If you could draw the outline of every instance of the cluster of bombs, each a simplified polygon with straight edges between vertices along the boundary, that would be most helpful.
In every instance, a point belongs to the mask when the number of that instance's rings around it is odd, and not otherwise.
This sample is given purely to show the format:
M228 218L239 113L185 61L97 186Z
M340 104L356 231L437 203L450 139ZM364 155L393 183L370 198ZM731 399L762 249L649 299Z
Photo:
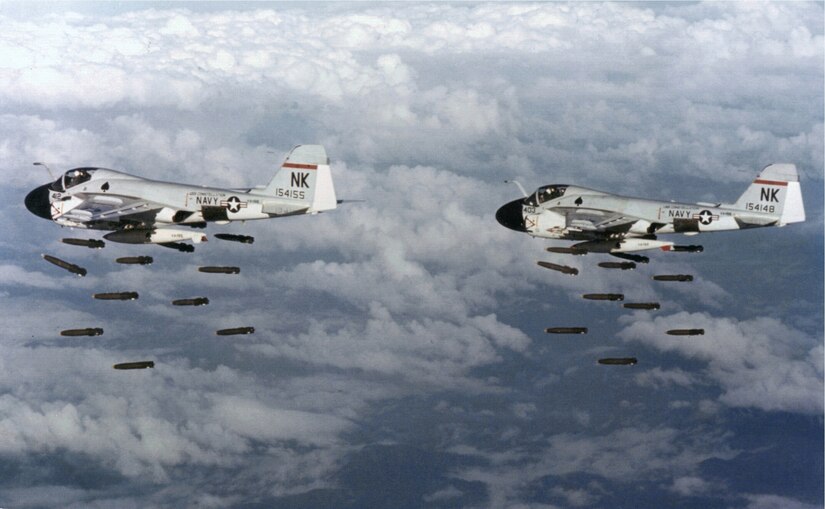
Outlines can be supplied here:
M649 258L642 256L623 253L610 253L614 256L632 261L620 262L602 262L597 264L600 268L623 270L633 270L637 267L636 263L649 263ZM624 295L616 293L591 293L581 295L585 300L608 301L624 301ZM652 276L652 280L666 282L690 282L694 279L692 275L686 274L662 274ZM635 357L613 357L598 359L598 364L609 365L635 365L639 360ZM536 263L541 267L570 275L578 275L578 268L542 261ZM549 334L587 334L588 327L549 327L544 330ZM661 305L657 302L629 302L623 304L623 308L637 310L659 310ZM547 251L553 253L579 255L588 254L586 250L574 247L548 247ZM704 329L697 328L667 330L666 334L676 336L689 336L704 335ZM702 246L672 246L671 251L692 252L703 252Z
M51 255L43 254L43 259L52 264L83 278L88 273L87 269ZM124 301L137 300L139 296L138 292L131 291L97 293L93 294L93 299ZM69 337L88 336L101 336L105 331L99 327L82 328L61 330L60 335ZM64 238L61 242L71 245L99 249L105 247L105 241L93 239ZM204 273L215 274L240 274L240 268L232 266L200 266L197 271ZM116 263L130 265L151 265L154 261L151 256L130 256L115 259ZM113 369L124 370L154 368L154 361L137 361L120 363L113 365ZM177 306L201 306L210 304L208 297L195 297L172 300L171 304ZM255 333L254 327L244 326L218 330L215 333L222 336ZM254 238L250 236L230 234L214 234L215 237L224 240L250 244L254 242ZM194 250L182 249L176 245L170 247L186 253Z

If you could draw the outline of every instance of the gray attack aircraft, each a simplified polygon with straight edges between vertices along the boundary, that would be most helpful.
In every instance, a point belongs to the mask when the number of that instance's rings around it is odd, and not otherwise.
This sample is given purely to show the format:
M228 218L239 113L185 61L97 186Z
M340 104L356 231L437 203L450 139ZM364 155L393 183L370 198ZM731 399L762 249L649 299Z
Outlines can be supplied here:
M246 189L227 189L189 185L151 180L104 168L86 167L71 169L54 182L37 187L25 197L25 206L34 214L66 227L113 231L103 237L110 241L133 244L161 244L186 247L181 241L201 242L208 240L203 233L177 227L204 228L208 222L221 223L316 213L335 209L338 205L325 149L319 145L299 145L293 149L267 185Z
M659 249L664 251L701 250L700 246L675 246L673 242L658 239L657 235L679 233L692 236L700 233L784 225L805 221L805 214L797 168L792 164L771 164L763 169L734 204L700 202L695 204L658 201L621 196L572 185L549 185L541 187L529 195L520 187L525 197L508 203L497 210L496 219L503 226L535 237L579 241L571 249L581 253L592 252L610 253L622 257L622 253Z

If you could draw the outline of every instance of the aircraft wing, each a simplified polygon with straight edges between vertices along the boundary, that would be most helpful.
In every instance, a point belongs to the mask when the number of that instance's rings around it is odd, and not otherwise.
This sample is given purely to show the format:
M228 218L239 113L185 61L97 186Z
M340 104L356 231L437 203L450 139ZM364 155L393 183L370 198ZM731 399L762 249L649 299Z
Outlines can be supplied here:
M164 205L146 200L114 195L85 195L81 204L66 212L61 216L74 221L85 223L110 222L118 223L123 220L130 222L153 222L156 214Z
M634 223L641 220L640 218L611 211L607 211L595 209L577 208L567 208L562 211L556 210L563 213L566 217L566 227L587 231L613 233L623 233L629 230Z

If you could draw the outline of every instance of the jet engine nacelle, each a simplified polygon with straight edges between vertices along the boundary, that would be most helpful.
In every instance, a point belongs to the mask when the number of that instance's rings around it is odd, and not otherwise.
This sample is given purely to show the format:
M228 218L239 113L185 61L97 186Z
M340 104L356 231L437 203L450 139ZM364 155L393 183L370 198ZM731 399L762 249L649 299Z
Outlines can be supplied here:
M590 241L577 244L572 247L583 249L590 252L611 253L622 253L667 248L674 246L673 242L639 238L627 238L627 239L611 241Z
M164 228L158 229L136 229L115 231L104 236L104 238L113 242L132 244L161 244L185 241L191 241L194 243L204 242L208 240L205 234L198 232L183 230Z

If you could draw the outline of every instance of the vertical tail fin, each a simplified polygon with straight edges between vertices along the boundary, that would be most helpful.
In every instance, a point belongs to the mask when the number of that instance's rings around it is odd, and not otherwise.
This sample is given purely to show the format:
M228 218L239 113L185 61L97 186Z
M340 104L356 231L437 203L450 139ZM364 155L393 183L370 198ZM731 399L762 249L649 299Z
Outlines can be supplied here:
M779 225L805 221L805 214L798 174L795 164L771 164L763 169L754 181L745 191L735 203L734 207L742 210L766 213L778 216Z
M309 209L306 213L313 213L335 209L337 205L337 201L329 165L329 160L323 145L300 145L293 148L264 191L267 194L287 202L306 205Z

